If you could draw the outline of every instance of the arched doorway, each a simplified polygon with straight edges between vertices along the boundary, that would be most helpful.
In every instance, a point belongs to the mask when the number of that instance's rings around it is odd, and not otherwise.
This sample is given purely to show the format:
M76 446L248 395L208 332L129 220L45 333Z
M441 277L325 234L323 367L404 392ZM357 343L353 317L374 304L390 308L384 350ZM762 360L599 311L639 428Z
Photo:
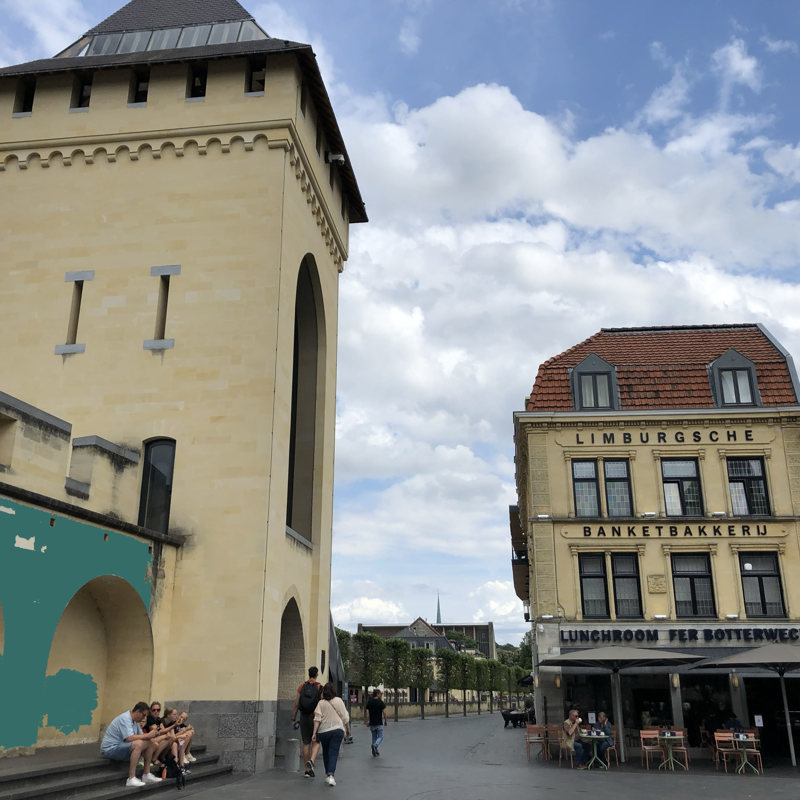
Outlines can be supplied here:
M286 740L290 738L299 738L299 731L293 731L291 725L291 714L298 687L307 676L305 660L305 652L303 626L297 602L293 598L288 601L282 615L281 622L277 702L276 743L276 759L283 759L286 754Z
M74 594L61 616L51 644L45 680L43 725L39 730L37 744L41 746L93 742L98 740L101 726L140 700L149 701L153 664L153 642L149 616L140 596L128 582L116 576L105 575L88 582Z

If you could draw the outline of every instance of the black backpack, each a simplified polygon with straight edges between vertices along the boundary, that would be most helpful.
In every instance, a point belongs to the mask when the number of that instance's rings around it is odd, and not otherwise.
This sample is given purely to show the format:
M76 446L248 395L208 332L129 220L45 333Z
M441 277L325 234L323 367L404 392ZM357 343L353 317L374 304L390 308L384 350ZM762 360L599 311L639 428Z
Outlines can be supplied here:
M298 706L301 711L306 714L312 714L315 710L320 698L320 684L307 681L303 685L301 689Z
M171 752L167 752L163 757L164 767L161 778L166 779L174 778L176 782L176 789L183 789L185 785L185 776L183 772Z

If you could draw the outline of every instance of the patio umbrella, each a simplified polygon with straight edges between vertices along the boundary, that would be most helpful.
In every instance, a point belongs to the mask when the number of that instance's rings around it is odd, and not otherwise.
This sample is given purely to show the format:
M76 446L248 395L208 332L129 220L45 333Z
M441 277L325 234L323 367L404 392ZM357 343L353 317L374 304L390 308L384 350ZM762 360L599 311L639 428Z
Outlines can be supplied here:
M787 672L800 669L800 647L794 645L779 643L773 643L745 650L723 658L705 661L693 668L715 667L730 668L748 668L769 670L779 675L792 766L796 766L796 761L784 675Z
M559 656L551 656L540 660L539 664L543 666L578 666L605 669L611 673L612 702L619 732L620 759L625 762L624 733L620 684L620 671L642 667L675 666L700 660L703 656L653 648L653 649L624 646L606 646L567 653Z

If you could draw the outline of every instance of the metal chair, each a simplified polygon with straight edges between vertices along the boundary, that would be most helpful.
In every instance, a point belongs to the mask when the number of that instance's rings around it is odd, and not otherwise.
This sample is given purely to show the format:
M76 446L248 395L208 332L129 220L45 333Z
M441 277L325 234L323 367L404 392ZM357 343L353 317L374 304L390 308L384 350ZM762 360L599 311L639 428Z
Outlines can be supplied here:
M650 729L648 730L640 730L641 761L649 771L650 758L654 755L658 758L659 762L663 759L663 751L658 739L659 733L657 729Z
M610 755L613 754L617 766L619 766L618 747L618 730L616 725L612 725L612 738L610 746L605 749L605 756L607 765L610 766Z
M720 760L722 760L726 774L728 759L732 759L735 763L741 758L741 754L733 742L733 731L727 730L722 731L715 731L714 735L715 745L715 769L718 769Z
M526 756L528 761L530 760L531 746L539 745L540 749L539 756L548 759L549 755L548 751L546 731L543 725L531 724L526 724L525 744L526 746Z

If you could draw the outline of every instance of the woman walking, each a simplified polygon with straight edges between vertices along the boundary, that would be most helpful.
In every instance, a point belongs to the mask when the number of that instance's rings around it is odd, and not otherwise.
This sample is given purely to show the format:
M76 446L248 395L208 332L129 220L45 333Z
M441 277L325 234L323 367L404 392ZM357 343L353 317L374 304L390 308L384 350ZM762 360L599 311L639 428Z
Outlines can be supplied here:
M345 735L350 735L349 715L343 701L337 695L333 683L328 683L323 687L322 698L317 705L314 714L314 725L312 737L312 742L320 742L322 750L324 766L326 774L325 783L330 786L335 786L336 782L334 776L341 744Z

